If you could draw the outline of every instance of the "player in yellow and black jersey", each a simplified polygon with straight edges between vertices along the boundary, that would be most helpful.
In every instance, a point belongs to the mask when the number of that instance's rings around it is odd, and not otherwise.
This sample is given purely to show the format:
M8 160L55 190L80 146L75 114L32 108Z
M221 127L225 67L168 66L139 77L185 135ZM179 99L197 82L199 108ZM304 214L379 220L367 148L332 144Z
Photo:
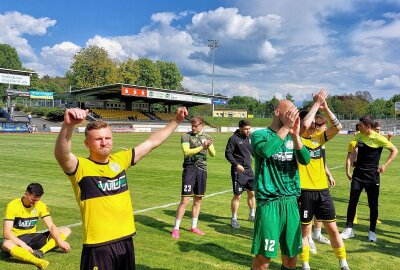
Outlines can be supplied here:
M384 173L390 163L394 160L398 153L398 150L387 138L373 130L374 122L370 116L364 116L360 118L358 127L360 132L355 137L351 145L357 149L357 156L352 176L349 168L350 161L346 161L346 170L348 178L351 182L350 197L347 212L347 217L346 228L341 234L343 239L354 238L353 223L360 194L364 188L368 198L368 203L370 210L370 224L368 236L368 240L373 242L377 241L375 232L378 215L378 203L380 187L380 174ZM389 149L390 153L385 163L379 166L379 162L383 148Z
M300 177L301 193L299 201L300 218L302 225L303 247L303 252L299 255L303 265L303 270L310 270L309 259L310 247L308 239L311 230L313 215L318 221L322 221L324 226L328 233L332 248L339 262L339 266L341 270L350 270L347 261L345 247L336 224L336 216L334 204L330 194L327 175L325 168L325 151L324 146L326 142L334 138L342 127L340 122L329 108L326 102L326 91L322 90L314 97L314 102L309 112L303 112L299 114L302 121L302 142L310 153L310 163L306 165L298 164ZM330 121L331 125L328 129L323 132L316 132L314 119L318 109L321 109Z
M154 133L146 140L132 149L122 151L112 154L112 132L110 127L106 122L95 121L88 124L85 131L85 144L89 151L89 158L76 157L71 151L71 139L76 125L82 122L88 115L88 110L75 108L66 110L63 124L56 143L55 152L55 157L71 182L81 213L83 232L83 247L82 251L80 269L99 269L130 270L135 269L135 262L134 249L132 237L136 232L133 214L133 209L126 176L126 170L139 161L151 151L163 143L168 137L185 118L188 114L186 108L178 109L175 119L163 128Z
M65 252L70 252L70 244L64 240L71 234L70 228L60 228L59 230L53 222L47 207L40 199L44 193L43 188L39 183L31 183L27 188L22 198L17 198L11 201L7 206L4 220L3 233L4 239L1 239L1 248L15 258L35 265L41 269L46 269L50 263L46 260L42 259L44 254L48 251L58 246ZM49 231L41 233L37 233L37 221L42 218Z

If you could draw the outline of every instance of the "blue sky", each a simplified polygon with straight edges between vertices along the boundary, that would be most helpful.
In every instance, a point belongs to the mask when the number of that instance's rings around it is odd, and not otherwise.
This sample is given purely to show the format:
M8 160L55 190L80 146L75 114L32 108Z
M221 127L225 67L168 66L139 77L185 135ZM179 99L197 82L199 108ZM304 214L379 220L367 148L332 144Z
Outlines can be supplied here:
M261 100L270 100L274 95L279 99L290 93L298 103L308 98L320 88L326 88L330 94L354 93L358 91L369 91L374 98L389 98L400 92L400 0L332 0L328 1L260 0L148 0L144 1L128 0L107 1L81 0L60 1L48 0L2 0L0 7L0 43L6 43L16 48L25 67L31 68L41 75L63 76L70 65L72 57L81 49L93 45L104 47L112 58L123 60L129 57L135 59L142 57L176 62L184 77L183 86L194 91L211 93L212 58L207 43L210 38L219 40L221 46L215 50L215 75L214 84L215 92L231 97L237 95L249 95Z

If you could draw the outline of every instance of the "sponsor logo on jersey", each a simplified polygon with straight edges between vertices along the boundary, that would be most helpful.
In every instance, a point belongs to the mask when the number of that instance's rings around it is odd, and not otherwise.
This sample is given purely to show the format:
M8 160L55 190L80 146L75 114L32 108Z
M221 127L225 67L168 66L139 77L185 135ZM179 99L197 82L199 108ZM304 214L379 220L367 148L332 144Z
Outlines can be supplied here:
M33 228L36 226L38 219L36 218L16 218L14 222L14 228L20 229L24 229L24 230Z
M126 177L127 176L123 175L116 179L108 180L105 182L99 181L98 183L98 187L103 191L115 191L120 189L126 186Z
M292 161L293 159L293 152L283 152L285 153L279 152L281 153L273 154L272 157L273 159L279 161Z

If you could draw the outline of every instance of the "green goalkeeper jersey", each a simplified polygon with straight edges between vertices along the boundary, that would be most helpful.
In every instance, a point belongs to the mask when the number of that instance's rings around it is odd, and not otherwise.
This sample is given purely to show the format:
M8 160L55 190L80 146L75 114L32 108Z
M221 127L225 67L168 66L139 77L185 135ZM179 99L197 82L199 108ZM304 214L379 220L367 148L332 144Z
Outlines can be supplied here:
M299 150L295 150L293 140L289 135L283 140L278 136L276 132L269 128L256 131L252 135L251 142L254 153L255 165L255 190L257 206L261 206L272 201L285 196L300 196L300 185L297 161L301 164L307 165L310 161L310 154L304 146Z

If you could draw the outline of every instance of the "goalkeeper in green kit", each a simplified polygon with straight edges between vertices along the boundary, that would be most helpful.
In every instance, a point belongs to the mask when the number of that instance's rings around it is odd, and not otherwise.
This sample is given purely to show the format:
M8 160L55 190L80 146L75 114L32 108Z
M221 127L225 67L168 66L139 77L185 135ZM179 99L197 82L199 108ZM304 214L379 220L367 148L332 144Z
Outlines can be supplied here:
M255 178L254 183L257 208L256 210L255 225L252 248L252 252L255 256L252 268L254 270L267 270L271 259L278 257L278 247L280 246L282 261L281 269L295 269L298 254L302 253L302 236L297 199L300 195L300 186L297 162L304 165L308 164L310 160L309 152L303 145L299 134L300 126L299 111L290 100L282 100L274 110L273 121L269 128L256 131L252 134L251 140L255 162Z

